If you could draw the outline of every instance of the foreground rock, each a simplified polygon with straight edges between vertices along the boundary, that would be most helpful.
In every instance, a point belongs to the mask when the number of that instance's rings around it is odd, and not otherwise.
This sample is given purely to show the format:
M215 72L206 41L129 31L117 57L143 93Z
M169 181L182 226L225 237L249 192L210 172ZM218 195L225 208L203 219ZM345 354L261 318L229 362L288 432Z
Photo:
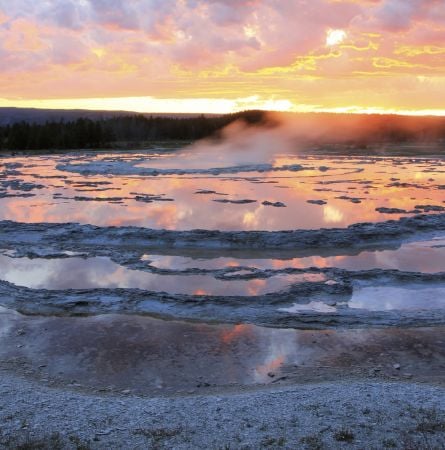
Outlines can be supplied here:
M271 231L234 231L202 230L180 231L131 227L102 227L72 223L21 223L9 221L0 221L0 245L6 244L26 245L30 244L51 246L56 242L70 251L77 243L86 243L91 246L100 245L112 246L121 245L149 248L194 248L267 250L272 249L287 249L298 250L320 248L363 248L373 245L398 242L415 236L419 237L445 231L445 214L423 214L379 223L358 223L345 228L336 228L309 230Z

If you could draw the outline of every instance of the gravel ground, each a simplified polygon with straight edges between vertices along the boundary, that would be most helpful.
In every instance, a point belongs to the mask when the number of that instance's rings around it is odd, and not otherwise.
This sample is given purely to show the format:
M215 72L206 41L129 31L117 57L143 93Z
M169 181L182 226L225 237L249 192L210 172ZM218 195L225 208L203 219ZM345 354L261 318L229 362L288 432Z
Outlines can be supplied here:
M3 372L0 381L0 448L132 448L223 449L292 448L323 449L339 448L378 449L384 448L425 449L445 447L445 389L437 386L398 382L379 382L373 381L324 383L246 391L241 386L237 393L222 392L218 395L161 397L136 397L129 395L102 395L52 388Z

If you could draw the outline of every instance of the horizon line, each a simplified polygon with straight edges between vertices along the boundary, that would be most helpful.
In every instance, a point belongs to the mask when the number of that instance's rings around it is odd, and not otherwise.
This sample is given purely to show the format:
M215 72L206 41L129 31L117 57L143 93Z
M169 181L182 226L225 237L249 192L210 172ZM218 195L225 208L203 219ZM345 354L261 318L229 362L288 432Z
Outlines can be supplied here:
M273 98L265 99L258 96L252 96L234 99L214 98L184 98L180 99L147 97L123 97L56 99L12 99L0 98L0 107L7 108L72 111L76 110L114 112L124 112L146 114L207 114L220 115L229 114L252 110L283 113L329 113L346 114L416 116L423 117L428 116L445 117L445 109L433 108L411 108L355 105L339 106L329 106L317 104L296 104L289 100Z

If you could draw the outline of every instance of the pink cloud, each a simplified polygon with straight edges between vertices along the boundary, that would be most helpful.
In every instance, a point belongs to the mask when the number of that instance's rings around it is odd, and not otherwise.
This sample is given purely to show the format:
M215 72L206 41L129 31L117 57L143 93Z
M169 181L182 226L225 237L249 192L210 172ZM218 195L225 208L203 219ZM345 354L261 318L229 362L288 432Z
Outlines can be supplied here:
M381 0L372 7L364 11L361 16L357 17L357 25L373 28L378 31L384 31L393 32L406 31L414 27L419 23L433 23L440 26L445 26L445 3L441 0Z
M403 77L414 77L434 74L445 76L445 65L442 54L397 52L403 46L443 46L445 41L445 0L84 0L48 0L44 2L25 0L0 0L0 97L27 95L62 95L65 90L71 96L146 95L193 96L215 94L218 89L225 95L268 93L299 99L304 97L309 82L305 77L319 78L318 85L326 89L329 84L336 83L342 91L338 93L327 92L321 97L330 99L332 95L351 95L347 85L359 86L367 78L370 86L377 77L398 76L402 86L408 85ZM334 48L326 48L326 34L329 29L343 29L346 34L345 41Z

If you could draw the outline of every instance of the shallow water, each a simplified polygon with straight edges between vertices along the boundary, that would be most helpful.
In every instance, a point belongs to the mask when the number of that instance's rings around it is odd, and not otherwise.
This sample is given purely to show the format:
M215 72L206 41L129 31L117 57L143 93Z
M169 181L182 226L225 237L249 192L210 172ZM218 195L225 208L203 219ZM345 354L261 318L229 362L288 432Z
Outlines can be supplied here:
M321 380L345 379L345 370L348 377L368 375L370 370L378 370L381 375L400 377L407 373L419 380L427 380L443 374L445 328L419 329L388 329L333 331L276 330L247 324L231 325L210 325L158 320L147 317L130 317L113 315L84 318L51 318L26 317L4 313L0 316L0 356L2 361L24 361L29 375L74 387L80 386L98 388L104 391L130 389L135 393L177 392L198 394L204 390L230 386L235 383L250 385L257 383L273 383L287 380L297 383L306 383ZM401 370L394 370L393 363L399 363Z
M0 175L0 218L24 222L77 222L108 226L134 225L164 229L272 230L342 227L365 221L381 221L416 214L442 212L445 181L443 162L439 159L318 157L274 154L273 159L257 163L245 158L241 160L208 159L184 153L160 152L76 154L12 158L3 161ZM181 253L181 240L159 240L160 254L144 252L144 237L136 244L141 249L126 251L118 228L114 251L107 252L106 229L95 244L102 251L89 253L89 240L70 227L64 238L58 238L56 233L45 248L33 253L33 242L15 258L14 245L5 244L8 249L0 258L0 278L17 286L36 289L36 305L46 313L93 314L117 311L205 321L247 322L299 328L336 326L315 317L306 323L304 317L313 314L336 316L331 323L348 327L350 315L361 327L368 318L362 311L385 313L371 325L398 325L391 311L402 311L410 324L414 323L409 311L428 310L421 323L441 323L437 315L445 306L433 296L442 297L442 289L431 290L426 281L413 288L418 273L445 272L445 240L439 232L420 242L414 234L409 242L388 242L379 250L353 251L354 228L351 234L351 247L335 249L334 256L322 256L322 250L311 249L310 256L293 257L291 240L288 249L292 258L265 258L258 248L254 257L224 257L218 254L219 240L215 239L212 258L192 258ZM384 288L386 270L409 272L406 286L394 285L392 291ZM81 236L80 240L63 249L67 258L51 257L41 258L48 247L68 244L71 236ZM361 286L353 273L380 268L371 286ZM155 295L145 302L145 292L130 299L130 294L113 292L119 288L170 294L174 297ZM231 301L230 296L253 297L269 293L277 294L257 304ZM28 299L12 302L6 299L5 304L33 313L38 312ZM79 292L68 294L68 289L79 290L109 289L103 297L90 292L82 301ZM26 296L26 290L3 287L2 295ZM331 267L343 270L337 279L334 272L310 273L312 267L318 269ZM302 269L301 275L267 271ZM197 296L188 302L174 295ZM365 224L362 239L367 243L368 231ZM57 291L47 298L40 290ZM218 304L212 304L212 296L222 297ZM25 258L28 251L35 259ZM375 210L382 207L398 210Z
M144 237L127 249L127 229L111 235L100 229L98 240L79 228L58 229L39 245L39 236L28 239L13 229L7 236L0 251L0 279L14 284L1 283L1 303L39 317L24 317L0 306L0 354L13 362L19 360L54 379L73 380L101 388L107 385L140 391L273 382L282 375L312 382L322 365L343 371L363 367L365 371L379 363L392 369L395 361L411 372L420 371L425 376L444 368L444 328L403 330L397 327L444 324L445 283L440 272L445 272L445 237L436 230L428 229L428 236L417 236L417 230L402 239L405 223L399 225L394 242L372 243L375 236L364 227L362 247L354 248L354 227L350 243L336 248L303 248L305 255L290 245L283 254L267 258L262 249L241 249L236 257L224 256L217 238L204 259L197 256L203 248L184 253L180 239L160 240L159 255L144 248ZM134 225L167 230L285 230L339 228L366 221L375 222L419 214L441 212L445 207L445 166L441 159L329 157L313 157L274 153L270 159L255 159L249 153L229 156L167 152L160 149L156 152L94 153L5 158L0 164L0 218L21 222L75 222L105 226ZM68 317L121 311L133 316ZM267 272L287 269L303 269L299 274ZM310 273L310 267L341 269ZM175 319L170 321L156 320L145 315ZM346 330L341 327L364 327L360 330ZM44 234L49 227L34 227ZM194 297L181 298L172 294L186 294ZM253 323L283 328L264 328ZM254 297L269 293L275 295L260 298ZM372 275L358 272L375 270ZM21 286L35 289L32 294ZM230 296L246 297L235 301Z
M277 309L281 312L292 314L312 313L327 314L336 314L346 309L368 311L372 312L407 311L424 311L445 310L445 286L442 284L438 286L433 286L417 285L414 283L408 283L403 286L389 286L385 285L369 286L364 287L359 284L354 287L351 297L346 301L336 303L326 297L327 302L321 301L312 301L308 303L295 303L288 307Z
M180 230L196 229L247 230L316 229L322 227L343 227L361 221L383 221L413 214L417 206L442 208L444 199L445 171L441 160L433 159L385 158L341 158L305 157L293 155L275 155L267 164L274 170L267 170L243 172L243 167L257 164L254 159L241 161L232 174L204 173L176 173L151 175L143 170L208 170L209 162L183 153L117 153L108 154L79 154L19 157L4 159L0 169L0 219L28 222L76 222L107 226L135 225L153 228ZM375 210L382 207L395 208L406 212L383 213ZM262 202L283 203L286 207L275 207ZM301 170L287 170L287 168L301 165ZM215 161L216 167L224 167L224 162ZM424 208L416 212L434 212ZM323 202L316 205L307 201ZM5 163L17 165L7 167Z
M21 286L37 289L62 290L72 289L125 288L141 289L151 291L167 292L173 294L243 296L255 296L285 290L292 284L307 281L315 281L324 279L323 275L277 275L266 279L240 280L219 280L210 276L200 275L160 275L134 270L130 270L102 257L92 258L41 259L13 258L6 256L0 256L0 279Z
M182 256L146 254L142 257L142 261L146 261L149 265L160 269L177 270L184 270L193 268L204 269L219 269L239 267L246 267L262 269L273 269L277 270L287 268L334 267L349 270L367 270L376 268L428 273L432 273L445 271L445 239L441 238L424 241L404 243L398 249L390 250L362 251L356 255L341 255L329 257L317 256L283 259L237 258L224 257L206 258L195 258Z
M360 287L354 290L351 300L348 303L349 308L362 309L373 311L410 310L445 309L445 286L435 286L427 287L414 284L408 284L404 286L374 286Z

